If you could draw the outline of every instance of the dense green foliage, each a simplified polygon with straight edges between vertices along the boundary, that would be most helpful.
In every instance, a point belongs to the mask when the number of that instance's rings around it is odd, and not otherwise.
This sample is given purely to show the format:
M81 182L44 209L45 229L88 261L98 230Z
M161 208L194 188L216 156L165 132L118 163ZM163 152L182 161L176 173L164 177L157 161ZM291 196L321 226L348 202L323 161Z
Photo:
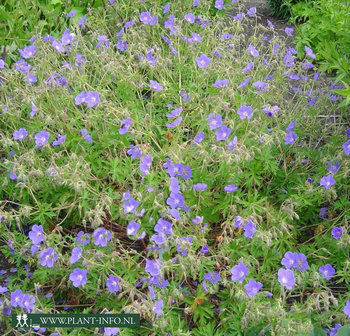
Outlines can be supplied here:
M303 56L304 50L304 45L310 46L317 53L317 63L320 64L320 69L328 72L332 72L336 74L336 82L343 81L350 84L350 2L341 0L313 0L315 1L300 2L293 6L292 11L292 22L304 22L297 26L296 30L297 34L295 38L296 47L299 52L299 56ZM348 97L347 105L350 103L350 95L349 88L338 92Z
M304 0L266 0L268 6L271 11L271 14L277 18L288 19L291 17L291 7L295 4L302 1L306 1Z
M21 48L25 45L35 32L41 35L50 34L57 37L67 26L70 20L75 23L92 8L96 8L101 6L103 0L6 0L0 2L0 51L4 52L4 46L6 46L6 51L7 61L13 61L16 57L17 48ZM75 9L77 12L74 18L70 19L63 15Z
M311 52L299 61L295 56L295 50L270 27L258 28L248 40L243 33L256 22L254 17L225 18L216 1L202 0L197 7L190 2L173 1L167 11L163 0L142 1L120 0L95 10L80 25L72 18L68 31L51 38L38 38L21 53L25 58L0 69L0 223L1 251L17 269L0 275L1 303L10 333L9 313L30 312L140 313L142 318L141 328L119 330L122 336L308 336L323 335L349 322L350 312L349 212L350 122L347 108L337 106L342 100L312 62ZM94 331L85 329L61 329L59 335L90 335ZM86 271L86 281L74 285L74 270ZM23 291L19 306L10 301L15 290ZM118 278L118 288L113 291L108 283L111 276ZM80 230L91 236L86 245L78 238ZM232 270L241 263L246 266L246 275ZM33 301L27 309L22 303L29 295ZM327 265L335 271L330 276L321 269ZM81 248L79 258L72 250Z

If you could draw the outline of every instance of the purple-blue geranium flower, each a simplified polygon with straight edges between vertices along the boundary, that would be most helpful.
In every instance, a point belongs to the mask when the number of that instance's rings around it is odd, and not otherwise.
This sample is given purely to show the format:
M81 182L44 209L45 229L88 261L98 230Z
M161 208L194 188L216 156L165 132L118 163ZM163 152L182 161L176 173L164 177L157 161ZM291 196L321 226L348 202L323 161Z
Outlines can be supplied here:
M22 290L18 289L14 290L16 291L11 292L10 297L11 302L11 306L14 308L19 306L20 307L21 307L23 300L23 294Z
M73 248L71 253L70 260L69 259L70 264L74 264L76 262L81 258L82 254L82 248L78 247L74 247L76 248Z
M157 235L155 234L151 236L150 240L154 242L155 244L160 245L164 244L166 240L166 236L163 234L159 234Z
M232 18L236 21L237 21L243 18L244 16L244 14L243 13L239 13Z
M94 244L94 245L104 247L108 246L107 245L108 241L110 241L112 236L110 232L103 227L99 228L98 228L93 232Z
M131 197L131 198L127 200L127 201L123 203L124 212L125 214L130 213L134 213L136 209L139 204L139 202L135 200L135 199Z
M251 17L255 17L256 15L256 7L252 7L247 11L247 15Z
M73 10L69 12L66 14L66 18L67 16L69 18L74 16L77 12L76 10Z
M296 258L296 263L294 267L298 270L300 271L304 271L308 269L309 267L306 256L302 253L297 253Z
M31 73L28 73L26 76L26 82L30 85L32 85L37 82L37 78L35 74Z
M21 141L25 138L27 137L28 133L26 129L25 128L21 128L19 129L14 131L13 134L13 139L16 140Z
M142 155L141 149L137 146L135 146L131 144L130 143L130 148L127 152L128 155L131 156L132 159L140 158Z
M63 33L61 38L61 42L63 46L69 45L70 44L75 41L75 34L70 32L69 29L66 29Z
M29 294L23 294L22 300L22 304L20 306L25 309L27 313L31 313L34 308L35 302L36 300L34 296Z
M249 71L253 68L254 64L254 62L251 62L247 64L245 68L242 69L242 73L244 73Z
M121 127L118 132L120 133L118 134L123 134L127 133L132 123L131 119L129 118L127 118L121 121Z
M244 286L244 287L246 291L247 296L252 297L256 296L258 292L259 292L262 287L262 283L256 281L252 279Z
M77 287L85 285L87 282L87 270L85 269L80 269L76 268L70 273L69 280L73 282L72 283L74 287Z
M93 141L91 136L89 135L87 130L85 129L81 129L81 134L84 138L84 139L90 143L94 142Z
M319 271L321 274L321 276L327 280L330 280L333 275L334 275L336 271L334 267L332 265L328 264L324 265L319 267Z
M185 91L183 90L179 92L179 94L181 98L182 101L185 102L190 100L190 95Z
M127 41L119 39L118 41L117 39L117 49L121 51L123 51L127 50L128 46Z
M188 22L192 24L195 22L196 17L195 15L191 13L188 13L184 15L184 19Z
M241 227L243 224L243 220L241 216L235 216L234 220L234 224L235 228L241 228Z
M109 46L109 38L105 35L99 35L97 36L98 42L95 47L96 49L100 47L104 42L105 44L104 46L105 48Z
M197 134L193 140L194 144L199 144L204 141L205 136L204 132L201 132Z
M136 235L137 230L140 228L140 224L132 220L131 220L127 226L126 232L128 236L131 236Z
M183 256L187 256L187 247L191 246L193 239L192 237L181 237L179 241L179 243L176 247L176 251L182 255Z
M221 281L221 278L219 273L215 272L209 272L204 275L203 279L208 281L213 284L214 283Z
M79 243L83 245L84 246L88 244L89 244L90 240L90 234L86 233L82 232L84 231L79 231L75 240Z
M227 85L228 85L229 81L229 79L223 79L221 80L216 80L214 84L213 83L213 87L218 88L223 87Z
M162 301L161 299L156 301L154 306L153 309L154 314L155 312L156 317L158 317L163 314L162 308L163 306L163 299Z
M216 0L214 6L216 9L221 10L224 8L224 1L222 0Z
M207 188L207 184L202 183L199 183L195 184L192 186L195 191L205 191Z
M249 77L245 79L237 86L237 89L239 89L243 88L247 86L250 80L250 77Z
M327 219L327 207L322 207L319 212L319 216L320 218Z
M75 97L75 105L79 105L83 103L85 103L86 93L87 92L83 91Z
M108 280L106 282L106 286L107 286L110 293L117 292L119 291L119 279L118 277L111 274L110 273Z
M243 228L244 232L244 236L248 238L253 238L254 235L257 230L256 225L250 220L248 220L246 224L245 224Z
M286 27L285 30L285 34L286 32L287 36L292 36L294 31L294 29L289 27Z
M41 252L39 256L41 259L41 266L45 266L49 268L52 268L55 262L58 258L58 256L55 252L53 248L48 248L45 250L41 251Z
M257 89L261 91L262 92L266 92L266 87L268 84L263 81L257 81L253 83L252 86Z
M139 169L143 172L143 176L144 176L150 172L151 165L153 160L151 155L149 154L147 155L142 157L140 161Z
M293 289L293 288L295 284L295 277L293 271L289 269L286 269L280 268L278 272L278 280L280 284L290 290Z
M205 68L209 66L211 62L209 58L204 54L201 54L200 56L196 58L196 62L198 67L201 68Z
M286 134L285 139L285 140L284 144L286 145L290 145L294 143L297 139L298 138L297 134L293 131L290 131L290 132Z
M95 91L88 91L86 92L85 101L86 103L89 108L94 106L98 104L100 100L99 99L99 93Z
M188 165L182 164L175 164L175 170L177 170L177 175L183 178L184 179L188 179L192 177L192 173L191 169Z
M36 147L40 148L41 147L48 143L49 138L49 134L45 131L43 130L40 132L35 134L35 139Z
M201 253L205 254L209 252L209 247L206 245L202 247L200 251Z
M15 64L16 64L16 69L23 73L24 73L30 70L31 69L31 65L27 63L24 59L22 59L18 60Z
M170 235L171 237L172 233L172 223L161 218L157 221L157 223L154 227L154 229L157 233Z
M184 206L184 198L181 193L177 193L171 192L166 202L172 209L181 208L185 207Z
M30 239L34 245L37 245L44 241L44 233L42 225L33 225L32 229L31 230L28 235Z
M103 328L104 334L102 335L107 336L114 336L118 334L119 332L119 328L115 327L105 327ZM58 336L58 334L56 335L51 334L53 335L51 336ZM112 0L108 0L110 1Z
M212 114L214 113L210 113L208 116L207 121L208 119L208 124L210 129L213 130L222 126L222 116L220 114L214 115Z
M289 67L293 66L294 62L294 58L292 54L289 52L287 52L284 57L283 60L284 64L288 67Z
M231 268L231 280L241 282L243 282L249 271L249 270L245 265L244 263L240 262L235 266Z
M163 90L163 86L160 85L157 81L151 80L150 81L150 88L155 91L159 92Z
M183 118L182 117L178 117L178 118L173 121L173 122L166 124L166 127L171 128L173 128L179 125L181 122Z
M289 132L293 130L296 124L296 122L294 121L290 123L286 128L286 132Z
M232 151L236 145L238 141L238 140L237 136L234 136L233 140L228 143L227 147L229 151Z
M346 156L349 156L350 154L350 140L347 140L343 145L344 152Z
M258 57L259 56L259 52L257 51L253 45L249 44L248 49L248 53L254 57Z
M66 135L59 135L57 139L52 142L52 146L58 146L64 143L66 139Z
M287 251L285 254L283 259L282 257L281 264L288 269L293 268L295 268L297 264L297 260L298 254L293 252Z
M307 46L305 46L305 52L307 56L313 59L317 57L316 56L313 52L311 48Z
M344 311L344 314L348 316L349 319L350 317L350 301L349 299L346 303L346 304L343 311Z
M27 59L28 59L34 56L36 51L36 46L34 45L29 45L31 46L26 46L22 49L18 49L19 52L22 58Z
M232 39L233 38L233 34L227 33L225 33L221 35L221 38L224 39Z
M228 184L230 185L226 185L224 188L224 192L225 191L229 193L236 192L234 191L238 190L238 187L237 186L233 184Z
M146 259L146 262L145 271L151 275L152 276L157 276L160 274L161 262L158 260L154 260Z
M177 108L173 110L168 114L166 116L169 118L174 118L178 116L182 113L183 109L181 108Z
M176 193L180 192L180 186L177 178L175 177L171 177L169 185L170 192L172 192Z
M157 17L152 17L150 13L148 12L142 12L139 17L140 21L144 24L147 25L154 25L157 21Z
M164 14L165 14L169 12L170 8L170 3L169 2L164 6L163 13Z
M237 113L240 117L241 120L246 119L251 119L253 115L253 110L251 106L243 105L237 110Z
M203 222L204 217L203 216L199 216L197 215L192 221L193 224L196 225L197 225Z
M329 174L329 175L322 177L320 181L320 186L323 186L326 190L330 189L330 187L334 185L336 181L334 179L332 175L333 174Z
M326 329L324 327L324 331L328 332L326 331L328 331L329 335L330 336L336 336L338 331L342 326L341 324L337 323L336 323L333 328L329 330L329 331Z
M340 165L340 163L336 161L335 161L333 165L332 162L328 162L328 164L327 169L330 173L335 174L339 171Z
M60 41L53 40L52 42L52 46L56 51L61 52L62 52L62 53L66 51L65 47L63 45Z
M227 139L231 132L231 131L232 130L224 125L222 127L216 130L216 140L219 141L225 141Z
M331 233L334 239L339 239L343 236L343 232L342 228L336 226L336 227L333 228Z

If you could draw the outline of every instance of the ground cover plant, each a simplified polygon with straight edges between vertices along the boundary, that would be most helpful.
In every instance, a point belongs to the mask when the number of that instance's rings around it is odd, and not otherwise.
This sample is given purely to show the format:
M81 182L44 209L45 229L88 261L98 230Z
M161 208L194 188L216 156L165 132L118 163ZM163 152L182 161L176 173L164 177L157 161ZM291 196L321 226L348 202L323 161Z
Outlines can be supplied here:
M292 7L292 22L305 22L297 26L295 41L296 43L296 48L301 56L304 52L304 45L311 47L317 54L317 63L320 64L320 68L329 72L333 72L337 75L335 81L338 82L343 81L349 83L350 68L349 67L350 43L350 26L349 3L337 0L328 1L322 0L315 0L317 1L299 2ZM346 94L350 99L350 93ZM346 93L344 89L343 93Z
M17 58L17 48L23 48L32 37L31 33L35 30L39 34L50 34L56 37L61 33L70 21L77 23L79 19L85 15L93 8L99 7L103 4L101 0L31 0L29 1L7 0L0 3L0 51L3 59L10 63Z
M279 335L348 335L350 312L349 280L350 276L348 219L350 134L348 109L338 106L342 98L333 92L341 86L327 82L313 63L316 56L311 48L305 47L305 58L299 61L293 46L287 45L285 37L275 34L272 22L256 28L256 33L247 39L245 28L255 24L257 14L254 8L230 18L225 13L236 2L207 1L181 2L120 0L97 9L65 30L60 37L40 36L18 51L18 60L11 66L1 63L0 216L1 250L12 267L0 272L1 305L8 335L12 333L8 317L11 313L28 312L141 313L140 329L78 329L36 330L36 334L53 335Z

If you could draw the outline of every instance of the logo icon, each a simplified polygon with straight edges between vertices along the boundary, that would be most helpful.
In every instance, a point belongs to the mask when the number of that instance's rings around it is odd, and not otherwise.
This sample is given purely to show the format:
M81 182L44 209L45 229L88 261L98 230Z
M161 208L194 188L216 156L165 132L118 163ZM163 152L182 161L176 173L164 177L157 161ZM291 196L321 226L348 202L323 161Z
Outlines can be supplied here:
M17 318L17 323L16 327L29 327L27 322L28 318L27 314L19 314L15 317ZM23 323L21 322L22 320L23 318Z

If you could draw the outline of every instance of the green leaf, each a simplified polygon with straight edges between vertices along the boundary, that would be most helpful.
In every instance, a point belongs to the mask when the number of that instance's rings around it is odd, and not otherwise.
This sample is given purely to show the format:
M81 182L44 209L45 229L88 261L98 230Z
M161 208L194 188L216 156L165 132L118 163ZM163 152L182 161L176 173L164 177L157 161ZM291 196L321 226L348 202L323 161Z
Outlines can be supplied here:
M258 325L250 328L245 332L245 336L269 336L270 334L270 326L264 324L260 324Z
M350 324L346 325L340 328L337 332L336 336L349 336L350 334Z
M314 330L307 336L327 336L326 332L321 328L317 327L314 327Z

